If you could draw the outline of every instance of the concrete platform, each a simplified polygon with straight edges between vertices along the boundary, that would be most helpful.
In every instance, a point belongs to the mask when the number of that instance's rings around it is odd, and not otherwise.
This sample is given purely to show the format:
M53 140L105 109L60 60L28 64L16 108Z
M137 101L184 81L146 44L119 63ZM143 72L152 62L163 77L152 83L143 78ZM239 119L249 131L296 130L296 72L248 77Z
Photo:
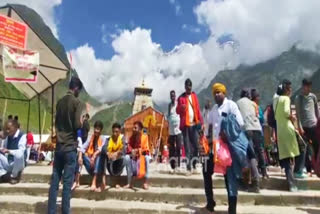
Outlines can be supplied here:
M149 202L169 203L174 204L205 203L205 195L203 189L185 188L152 187L148 190L138 189L139 188L131 189L120 189L110 188L101 193L91 192L89 186L82 186L72 193L72 197L82 199L100 201L111 199L132 201ZM267 190L262 190L260 194L252 193L240 192L239 197L239 203L243 205L266 205L281 206L318 206L320 203L320 191L301 191L294 193L285 191ZM48 184L28 183L21 183L16 185L6 184L0 184L0 195L19 195L40 196L47 197L49 186ZM226 205L227 201L227 194L225 189L215 189L214 192L217 204L220 205Z
M120 214L128 213L147 214L159 213L178 214L189 214L193 213L206 214L199 208L205 205L205 197L202 174L192 175L187 177L181 173L172 175L168 173L169 169L168 165L158 164L160 165L151 164L150 178L151 188L148 190L141 189L142 183L137 179L135 189L121 189L110 188L101 193L91 192L89 186L90 178L84 169L81 178L81 187L73 192L71 204L72 208L72 213L76 214L80 213L97 214L103 213ZM298 186L302 191L291 193L286 191L287 185L283 172L278 167L273 167L269 169L270 180L262 180L261 184L262 190L260 194L239 192L238 205L238 214L244 214L320 214L320 179L315 177L298 180ZM0 214L17 214L46 213L47 201L50 177L52 172L52 166L41 165L27 167L24 171L21 183L15 185L7 184L0 184ZM216 213L227 213L227 194L225 188L223 175L214 175L213 178L215 199L218 205ZM124 169L123 175L119 177L108 178L108 183L113 186L117 183L123 185L126 183L126 173ZM59 199L57 204L61 204L61 199Z
M72 199L71 201L72 213L77 214L79 213L84 214L100 214L104 213L113 214L123 214L127 213L142 214L193 214L191 213L200 214L206 214L200 210L201 205L197 204L179 204L175 205L162 203L152 203L132 201L107 200L103 201L94 201L82 199ZM33 213L38 214L42 214L46 212L47 206L47 197L29 196L19 196L19 200L17 202L17 196L13 195L8 195L6 196L0 196L0 212L3 214L29 214ZM238 208L238 214L277 214L281 213L286 214L288 213L293 214L316 214L320 213L320 208L303 206L299 207L290 207L268 206L262 206L240 205ZM216 206L216 214L227 214L227 206ZM58 212L61 201L59 197L58 202L59 203Z
M169 174L165 167L158 166L152 165L152 170L150 174L150 182L152 186L157 187L170 187L193 188L203 188L203 179L202 174L187 176L189 177L184 176L182 173L178 174ZM52 166L30 166L25 169L22 178L21 182L26 183L49 183L52 171ZM287 190L287 183L283 173L281 173L280 168L270 168L273 170L269 172L270 178L266 180L264 179L261 180L261 189L278 190ZM310 178L302 179L297 180L298 184L298 188L301 190L320 190L320 179L314 176ZM107 181L110 186L115 186L116 184L125 185L127 180L126 179L126 174L125 169L121 177L108 177ZM225 188L225 184L223 176L215 174L213 177L214 181L214 189ZM81 184L89 184L90 180L90 175L89 177L83 168L81 179ZM141 181L137 180L139 181L135 182L138 187L142 185Z

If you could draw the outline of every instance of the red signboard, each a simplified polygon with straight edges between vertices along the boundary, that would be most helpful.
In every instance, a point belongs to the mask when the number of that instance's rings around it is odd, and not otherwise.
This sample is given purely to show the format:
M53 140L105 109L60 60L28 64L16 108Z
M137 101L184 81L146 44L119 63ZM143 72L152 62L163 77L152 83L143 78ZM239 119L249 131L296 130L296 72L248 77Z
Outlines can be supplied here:
M0 43L4 44L5 45L20 49L26 49L27 34L27 30L28 28L26 24L19 22L16 21L6 16L2 15L0 15Z

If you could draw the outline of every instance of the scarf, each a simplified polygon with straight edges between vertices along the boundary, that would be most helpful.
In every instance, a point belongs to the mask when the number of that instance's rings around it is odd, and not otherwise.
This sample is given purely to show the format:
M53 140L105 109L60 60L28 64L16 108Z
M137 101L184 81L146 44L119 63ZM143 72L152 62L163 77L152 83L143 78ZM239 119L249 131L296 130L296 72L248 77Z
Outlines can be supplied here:
M112 137L110 137L108 145L107 152L110 152L111 153L119 151L123 149L123 144L121 136L119 136L116 142L114 142Z
M87 156L90 157L94 154L95 150L94 145L94 140L95 136L93 134L90 140L89 146L86 153ZM100 148L102 145L102 140L100 136L99 137L97 143L98 144L98 148Z

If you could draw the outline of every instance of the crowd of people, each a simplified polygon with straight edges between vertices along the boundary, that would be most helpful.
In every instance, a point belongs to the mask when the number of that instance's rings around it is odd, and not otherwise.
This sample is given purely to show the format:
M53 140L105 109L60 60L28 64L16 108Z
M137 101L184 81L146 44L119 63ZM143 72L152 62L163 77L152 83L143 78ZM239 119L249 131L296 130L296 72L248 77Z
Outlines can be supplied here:
M212 175L217 172L221 173L221 169L218 162L220 152L224 149L228 150L230 162L222 171L224 176L228 195L229 210L230 214L236 213L238 194L238 189L256 193L260 192L260 180L269 178L268 167L271 163L264 145L265 137L264 128L267 124L272 131L268 136L273 139L278 155L279 165L284 169L288 185L288 190L292 192L297 191L296 179L302 179L315 173L320 177L320 154L319 149L320 125L318 121L319 113L317 98L311 91L312 82L306 79L302 80L302 90L294 99L295 113L291 107L291 98L292 94L291 81L283 80L279 86L273 98L273 103L267 107L265 112L261 109L259 92L255 89L241 89L240 98L236 103L227 97L227 87L221 83L212 84L212 99L215 105L208 99L202 112L197 95L192 89L192 82L189 78L185 82L185 92L177 98L175 91L170 91L170 101L168 106L169 136L168 142L169 152L170 173L175 173L180 171L183 162L186 166L186 177L197 172L197 164L201 164L207 203L202 212L213 213L216 205L214 198ZM93 131L90 137L89 115L85 114L78 96L83 86L79 78L72 77L67 94L58 101L56 109L56 134L57 140L54 155L53 171L49 190L48 213L56 213L56 203L60 181L63 183L62 200L62 213L70 213L70 204L71 192L80 186L80 178L83 166L91 177L90 190L96 192L101 192L106 188L107 180L106 171L112 176L120 176L126 168L127 184L123 188L133 188L133 176L144 180L143 187L146 191L149 187L148 181L152 156L149 149L148 135L143 132L143 124L140 120L134 123L132 136L126 139L119 123L113 123L112 128L112 134L109 138L102 135L104 125L100 120L94 121ZM2 181L6 180L13 184L18 183L22 172L26 164L33 142L30 135L25 135L20 129L18 118L8 118L0 137L3 141L0 151L0 177ZM250 175L249 179L245 179L246 173ZM120 184L116 184L115 188L120 188ZM184 149L185 157L181 157Z
M168 117L170 130L169 145L170 163L173 174L181 164L180 159L181 155L180 148L184 147L186 154L188 175L194 172L195 165L199 159L202 163L205 193L207 200L207 204L203 211L214 212L215 204L213 190L212 175L220 170L215 166L217 162L216 158L220 152L216 147L217 141L227 144L232 163L224 172L229 204L229 213L236 213L238 189L256 193L260 192L260 180L269 178L267 166L279 164L284 169L288 185L288 190L294 192L298 190L296 179L302 179L315 173L320 178L320 153L319 149L320 131L319 110L317 96L311 92L312 81L306 79L302 80L301 90L298 95L294 97L295 109L292 109L291 100L292 94L291 81L283 80L279 85L273 99L273 103L263 111L260 105L260 95L257 89L241 89L240 98L237 102L227 99L227 87L220 83L215 83L212 87L212 94L215 105L211 106L211 101L207 100L201 115L197 96L192 90L192 81L188 78L185 82L186 92L176 99L175 91L170 92L171 101L168 107ZM272 161L270 151L265 148L265 130L269 131L266 136L268 141L272 142L272 148L275 148L276 154ZM251 175L249 179L245 179L247 174Z

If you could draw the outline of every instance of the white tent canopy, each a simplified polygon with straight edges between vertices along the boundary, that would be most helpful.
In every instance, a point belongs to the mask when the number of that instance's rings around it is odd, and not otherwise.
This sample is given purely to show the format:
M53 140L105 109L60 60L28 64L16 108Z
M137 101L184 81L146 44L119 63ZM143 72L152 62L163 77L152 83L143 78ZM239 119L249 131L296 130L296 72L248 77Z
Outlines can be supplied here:
M66 78L70 67L64 48L54 36L49 28L45 24L42 19L34 10L22 5L9 4L0 8L0 14L7 16L17 21L25 23L28 27L27 42L27 50L39 51L40 57L40 65L37 82L35 83L12 83L26 98L31 99L37 95L38 95L50 88L59 81ZM3 75L2 64L2 60L0 60L0 74ZM2 54L2 46L0 43L0 57Z

